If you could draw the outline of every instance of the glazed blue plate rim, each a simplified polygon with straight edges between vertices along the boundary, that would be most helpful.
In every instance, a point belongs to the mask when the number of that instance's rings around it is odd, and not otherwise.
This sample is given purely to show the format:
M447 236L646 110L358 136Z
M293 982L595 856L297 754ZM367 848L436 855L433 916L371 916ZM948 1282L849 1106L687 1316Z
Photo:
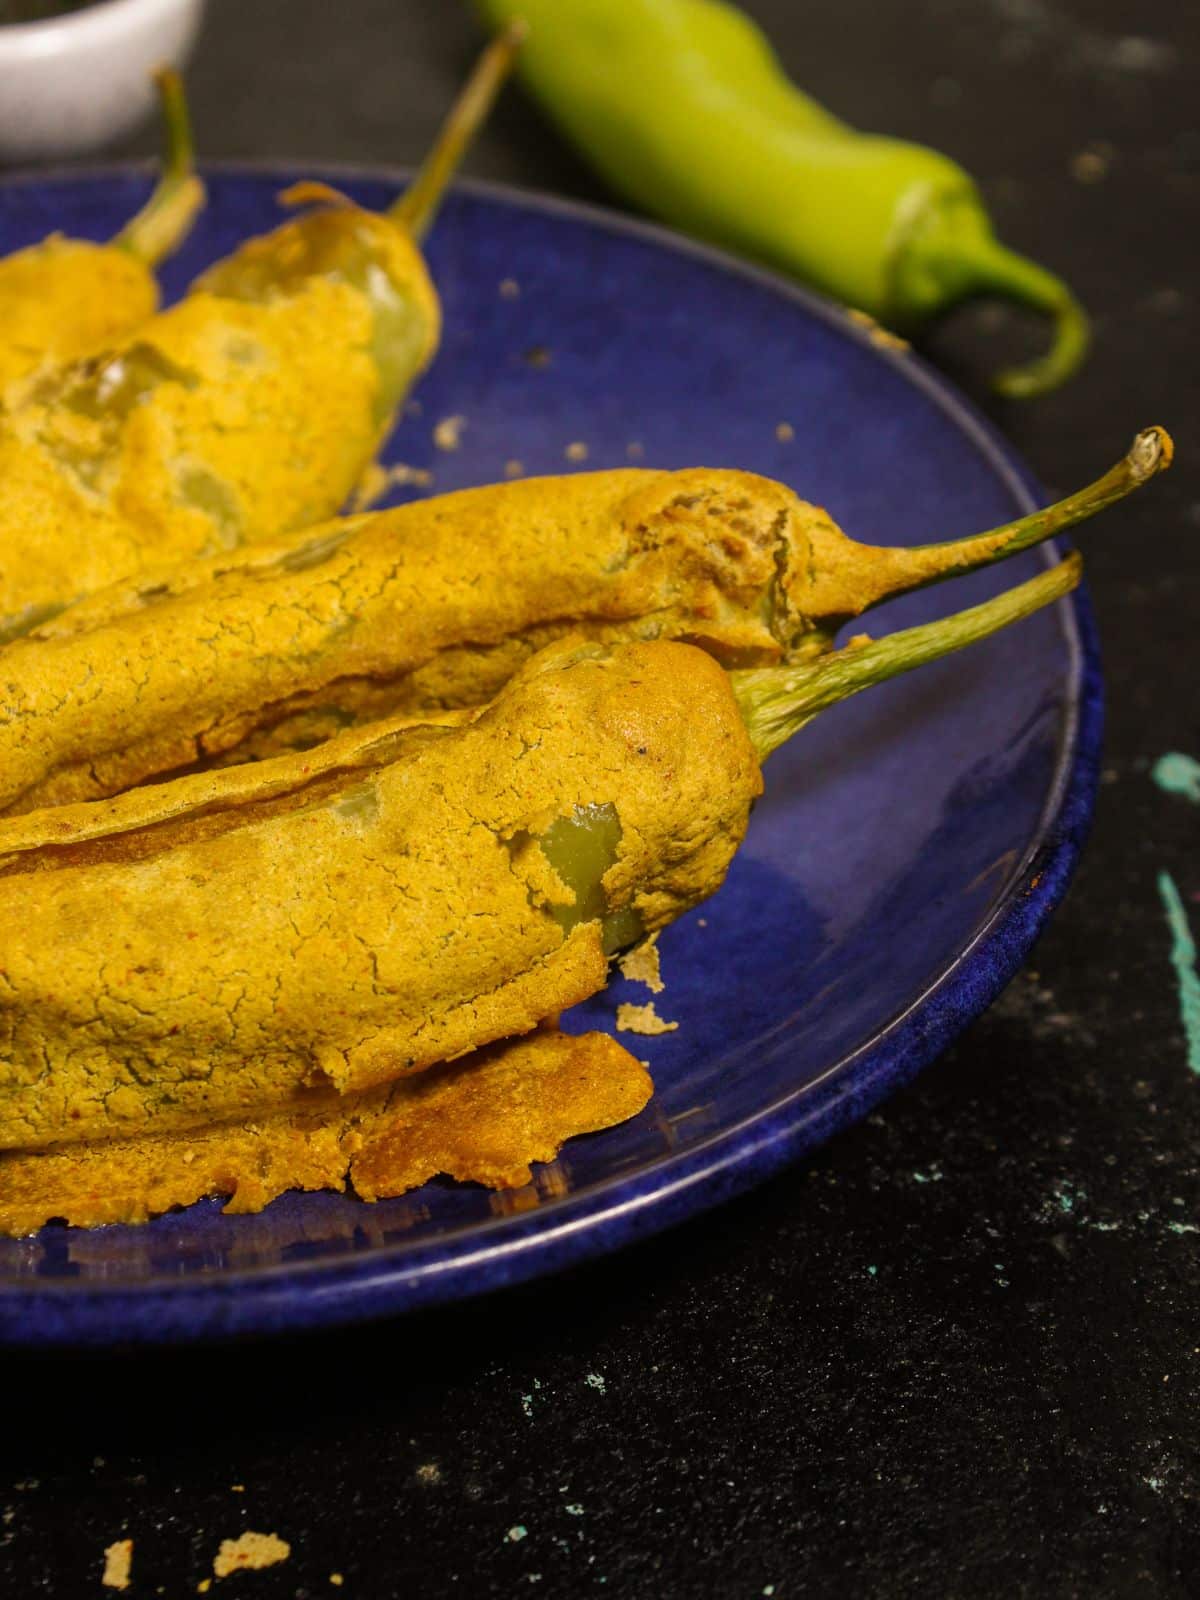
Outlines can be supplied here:
M599 1256L692 1216L771 1176L868 1111L930 1062L989 1005L1019 968L1068 885L1089 828L1097 788L1103 726L1103 695L1098 641L1090 602L1082 588L1058 607L1069 659L1068 714L1048 795L1034 837L1007 889L950 962L904 1009L815 1080L689 1149L658 1158L644 1168L516 1217L498 1217L424 1245L378 1246L364 1259L227 1270L208 1278L151 1277L135 1287L52 1282L32 1288L0 1286L0 1345L35 1348L164 1344L308 1330L382 1317L484 1293ZM572 219L594 228L641 237L667 251L688 255L781 295L900 371L959 428L1024 510L1045 500L1036 480L996 429L947 380L917 356L881 347L843 308L777 275L663 228L607 209L494 182L467 179L455 187L490 201ZM289 183L297 177L401 184L409 175L404 168L366 164L224 161L205 164L208 171ZM62 180L125 178L150 169L134 163L5 174L5 187Z

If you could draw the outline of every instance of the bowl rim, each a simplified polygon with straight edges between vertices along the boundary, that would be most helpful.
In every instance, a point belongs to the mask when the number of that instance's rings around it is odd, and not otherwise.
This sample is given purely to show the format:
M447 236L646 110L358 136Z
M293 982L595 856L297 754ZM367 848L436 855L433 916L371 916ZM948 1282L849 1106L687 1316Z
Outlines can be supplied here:
M0 1280L0 1347L74 1347L188 1343L307 1330L371 1320L471 1297L591 1259L700 1213L773 1175L861 1116L931 1062L995 998L1017 971L1066 890L1089 829L1099 779L1104 700L1098 640L1089 595L1083 586L1054 606L1066 649L1067 688L1053 776L1028 848L988 911L951 961L897 1014L815 1079L683 1152L515 1217L498 1217L424 1243L381 1245L362 1257L270 1264L181 1280L164 1272L132 1282ZM491 180L463 179L451 191L645 239L780 294L899 370L966 435L1024 512L1046 501L1043 489L1013 448L976 406L918 354L879 345L874 327L857 322L845 308L769 270L620 211ZM317 179L397 184L412 176L406 167L348 162L229 160L202 163L204 175L256 178L285 185L301 172ZM36 182L122 179L143 174L144 166L121 163L6 173L0 187ZM1054 543L1042 549L1047 566L1062 552Z
M54 16L24 22L0 23L0 63L16 61L31 62L42 57L57 58L129 27L135 27L162 13L196 9L204 0L87 0L79 9ZM40 175L48 178L53 175L54 169L46 167Z

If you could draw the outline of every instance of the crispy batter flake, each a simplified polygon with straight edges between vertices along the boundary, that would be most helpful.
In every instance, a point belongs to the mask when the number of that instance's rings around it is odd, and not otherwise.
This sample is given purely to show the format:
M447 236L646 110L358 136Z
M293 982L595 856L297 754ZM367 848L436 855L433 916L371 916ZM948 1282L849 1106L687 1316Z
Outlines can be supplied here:
M618 1030L643 1035L658 1035L677 1030L679 1025L677 1021L666 1021L658 1015L653 1002L640 1005L625 1003L618 1006L616 1023Z
M566 1138L617 1124L640 1111L653 1090L644 1066L608 1035L541 1032L521 1041L505 1043L395 1085L342 1099L326 1092L306 1110L184 1133L0 1156L0 1233L26 1234L58 1216L78 1226L137 1221L212 1194L228 1194L227 1212L256 1213L285 1189L344 1189L348 1175L363 1200L398 1195L439 1173L497 1188L522 1186L530 1181L530 1162L551 1161Z

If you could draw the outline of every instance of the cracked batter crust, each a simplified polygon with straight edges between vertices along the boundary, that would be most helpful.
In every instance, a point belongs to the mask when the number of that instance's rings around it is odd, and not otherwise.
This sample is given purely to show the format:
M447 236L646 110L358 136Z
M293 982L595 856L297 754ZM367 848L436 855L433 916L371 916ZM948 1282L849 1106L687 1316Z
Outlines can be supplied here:
M404 1193L440 1173L493 1188L518 1188L531 1181L530 1163L553 1160L565 1139L622 1122L643 1108L653 1089L643 1065L608 1035L537 1032L524 1040L502 1044L398 1084L344 1098L330 1092L312 1094L306 1107L255 1121L221 1125L190 1133L70 1146L42 1152L0 1155L0 1233L27 1235L55 1217L85 1227L117 1222L134 1223L213 1194L227 1196L226 1212L251 1214L288 1189L343 1189L348 1178L359 1197L371 1201Z
M0 821L0 1149L163 1131L290 1107L317 1084L355 1092L531 1028L604 985L607 921L650 933L720 886L762 779L726 673L704 652L675 643L605 647L564 642L535 657L485 710L459 725L353 731L312 757L299 754L132 791L109 801ZM616 834L600 885L579 892L578 922L563 913L573 893L530 841L549 840L557 820L595 817Z
M854 547L821 512L769 480L736 471L655 472L630 470L496 484L339 522L203 563L186 564L101 593L0 651L0 806L15 811L104 796L162 773L217 759L254 759L316 744L351 723L486 702L536 649L570 631L604 641L681 637L701 644L728 665L761 664L823 646L826 635L808 620L813 545L843 561Z
M387 219L350 207L314 212L249 245L204 275L184 301L142 323L134 335L92 359L36 374L10 389L0 434L0 639L19 636L53 609L158 562L206 556L332 515L354 488L391 419L399 360L409 381L431 356L439 330L436 298L417 247ZM371 268L393 286L386 312L381 311Z

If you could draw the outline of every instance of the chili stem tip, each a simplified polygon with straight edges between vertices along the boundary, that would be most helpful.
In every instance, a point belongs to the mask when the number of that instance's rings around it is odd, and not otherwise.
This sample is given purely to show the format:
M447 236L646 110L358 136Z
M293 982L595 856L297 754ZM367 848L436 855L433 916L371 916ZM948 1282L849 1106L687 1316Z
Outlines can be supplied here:
M164 151L161 175L148 201L113 241L150 267L156 265L181 245L206 197L203 185L194 170L194 149L186 95L181 75L171 66L161 66L152 74L160 102L164 134Z
M478 58L473 71L454 102L436 138L412 184L391 209L392 219L419 241L431 225L447 189L464 156L490 112L513 67L518 52L529 30L524 20L514 20L488 44Z
M1072 553L1063 561L1023 583L969 609L874 640L863 635L815 662L735 671L730 674L731 687L760 762L825 709L858 692L971 645L1065 596L1078 585L1084 567L1079 553Z

